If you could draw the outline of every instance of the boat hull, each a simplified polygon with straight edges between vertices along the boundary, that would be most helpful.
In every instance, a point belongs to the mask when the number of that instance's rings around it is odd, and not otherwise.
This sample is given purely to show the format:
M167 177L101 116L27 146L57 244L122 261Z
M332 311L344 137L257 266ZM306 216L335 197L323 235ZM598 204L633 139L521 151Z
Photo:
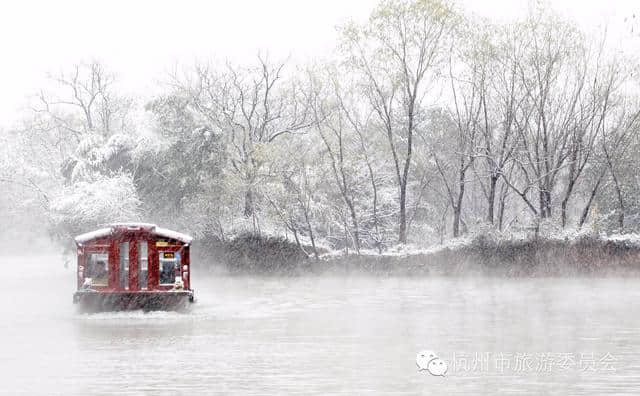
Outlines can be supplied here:
M116 291L107 292L87 291L78 291L73 294L73 302L78 305L79 309L84 312L124 311L131 310L156 311L175 311L185 309L188 305L194 301L194 294L192 290L182 290L178 291L138 291L134 292Z

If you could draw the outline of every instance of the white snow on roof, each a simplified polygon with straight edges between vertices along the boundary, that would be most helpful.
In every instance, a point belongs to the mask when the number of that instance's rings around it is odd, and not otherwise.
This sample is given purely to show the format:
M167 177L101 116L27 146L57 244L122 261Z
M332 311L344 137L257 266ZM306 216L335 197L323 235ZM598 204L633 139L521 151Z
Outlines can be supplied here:
M190 243L193 239L192 237L186 234L185 234L170 230L159 227L156 227L155 232L155 234L161 236L172 239L178 240L185 243Z
M148 228L153 229L157 227L156 224L148 223L127 222L123 222L125 223L113 223L108 225L111 227L133 227Z
M191 236L171 230L159 227L154 224L146 223L119 223L115 224L111 224L108 228L103 228L76 236L75 239L76 243L80 244L102 237L111 235L115 227L134 227L149 228L153 234L163 237L180 241L187 244L191 243L193 239Z
M103 228L93 231L76 236L75 239L76 243L80 244L98 238L108 236L112 233L112 228L108 227L110 228Z

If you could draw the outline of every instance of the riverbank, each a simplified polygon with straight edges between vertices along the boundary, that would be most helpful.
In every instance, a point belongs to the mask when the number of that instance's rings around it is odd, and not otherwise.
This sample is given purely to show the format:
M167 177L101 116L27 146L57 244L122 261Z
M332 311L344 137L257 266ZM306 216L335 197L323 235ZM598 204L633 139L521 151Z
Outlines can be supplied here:
M342 272L365 271L370 273L394 275L425 275L440 276L463 275L479 275L517 277L526 277L593 275L614 275L635 274L640 276L640 241L635 237L617 237L605 238L589 236L575 239L547 237L548 238L498 239L477 238L459 241L430 249L377 255L354 255L329 258L326 262L309 268L323 267L322 270Z
M640 275L640 236L631 234L607 236L590 234L545 236L521 235L497 236L493 234L479 234L475 236L454 240L445 244L425 249L408 246L390 249L380 254L370 251L362 251L360 255L354 254L345 255L340 252L324 251L318 260L305 254L297 245L282 238L251 235L244 235L227 242L216 242L215 246L199 244L206 256L200 257L210 269L235 274L249 273L298 275L307 273L316 274L332 273L339 274L363 273L378 275L413 276L441 276L474 275L521 277L612 275Z

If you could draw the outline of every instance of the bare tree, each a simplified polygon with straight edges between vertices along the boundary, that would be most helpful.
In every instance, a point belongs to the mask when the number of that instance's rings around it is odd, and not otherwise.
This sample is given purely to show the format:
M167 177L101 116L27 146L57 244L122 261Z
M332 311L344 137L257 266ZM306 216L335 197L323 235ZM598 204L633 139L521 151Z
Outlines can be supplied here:
M578 180L592 157L596 142L601 132L605 119L610 111L612 94L617 85L616 78L617 73L616 68L612 65L605 66L605 70L601 70L600 63L602 52L601 46L597 57L598 61L593 75L589 80L593 82L589 87L576 110L576 120L570 133L568 150L569 150L568 166L564 196L561 203L561 224L563 228L567 225L567 211L569 201L575 189ZM601 181L597 181L595 186L599 186ZM580 225L585 221L581 218Z
M349 123L357 135L364 162L366 166L372 191L372 215L374 231L373 237L375 246L380 254L382 250L384 242L384 237L381 231L381 227L378 210L378 183L376 180L376 175L374 170L373 161L369 152L369 147L370 143L367 140L364 130L368 129L369 121L369 116L366 120L362 121L353 107L346 106L345 101L336 86L336 93L339 103L340 108Z
M59 162L57 166L68 181L78 178L86 178L89 173L115 171L126 165L119 156L125 148L121 143L127 138L121 138L134 131L129 119L134 104L131 99L118 95L115 88L115 78L100 62L75 64L70 71L48 76L53 85L47 90L41 90L32 106L33 117L25 128L25 132L57 156Z
M344 30L344 42L350 64L362 77L362 90L377 118L377 128L386 136L395 172L398 190L398 239L400 243L407 243L407 190L414 145L414 135L419 122L418 117L427 88L427 84L442 61L446 38L450 30L454 16L450 4L437 0L430 0L422 2L411 2L400 0L384 1L371 16L369 24L365 26L348 25Z
M477 45L477 54L469 59L473 62L479 62L484 75L479 88L482 92L480 98L482 106L481 123L481 132L474 155L480 160L473 164L479 168L479 184L486 199L486 221L494 225L496 199L498 195L504 197L504 188L498 193L499 182L504 177L518 143L515 120L524 99L524 90L519 83L518 64L524 50L524 43L518 30L506 27L481 26L477 44L471 41L471 45ZM499 209L501 219L504 211L504 201L500 198ZM507 186L503 181L503 187Z
M246 217L253 217L255 213L255 184L260 182L262 168L269 159L269 147L284 136L303 131L314 123L307 103L300 99L306 97L300 93L300 86L294 79L287 79L283 76L284 62L274 64L259 55L257 67L241 67L228 64L224 70L219 70L209 66L196 66L194 75L185 82L174 76L173 87L190 98L190 104L215 132L222 135L227 145L231 169L245 185L243 212Z
M315 129L320 137L327 151L335 183L348 210L352 229L352 242L357 254L360 254L360 232L354 194L347 168L347 157L350 153L348 130L351 125L337 100L330 100L335 97L335 91L329 87L323 87L317 78L312 77L313 93L311 105L315 119Z
M622 104L617 120L611 120L612 125L610 129L605 127L603 134L601 143L602 151L606 166L612 180L618 206L617 215L618 213L617 226L621 233L625 227L625 201L619 169L620 163L624 160L631 141L637 134L640 127L640 110L637 105L633 108L629 108L629 104ZM634 158L633 163L637 162Z
M82 134L93 131L109 136L115 128L119 130L125 129L127 122L127 118L131 105L131 101L117 96L114 91L115 76L109 73L101 63L94 61L90 63L75 64L70 72L61 72L56 75L52 74L48 77L56 86L54 93L47 94L42 90L38 96L38 101L33 108L34 112L44 115L49 119L51 126L63 131L79 140Z
M294 175L284 174L284 182L288 189L289 189L294 193L296 202L299 209L302 213L312 247L313 253L316 260L318 261L319 257L311 219L313 208L313 197L315 189L310 180L308 170L306 166L299 167L294 180Z

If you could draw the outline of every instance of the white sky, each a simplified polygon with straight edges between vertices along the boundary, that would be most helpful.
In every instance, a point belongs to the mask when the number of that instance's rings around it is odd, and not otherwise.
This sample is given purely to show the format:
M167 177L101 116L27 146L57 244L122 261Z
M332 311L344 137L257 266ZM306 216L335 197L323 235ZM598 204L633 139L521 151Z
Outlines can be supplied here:
M116 74L126 90L141 93L151 92L166 71L176 64L214 57L244 59L254 56L260 50L267 50L273 57L284 57L292 54L302 59L324 54L335 45L335 26L351 18L364 20L378 0L232 0L226 1L208 0L154 1L114 0L106 1L84 0L21 0L0 2L0 126L6 126L17 119L25 103L25 98L44 85L46 72L56 72L82 60L99 59ZM590 29L607 24L617 30L622 29L624 17L634 15L640 21L640 0L551 0L555 9L575 19L583 28ZM504 20L526 13L528 0L458 0L482 16ZM636 23L636 29L640 34L640 23Z

